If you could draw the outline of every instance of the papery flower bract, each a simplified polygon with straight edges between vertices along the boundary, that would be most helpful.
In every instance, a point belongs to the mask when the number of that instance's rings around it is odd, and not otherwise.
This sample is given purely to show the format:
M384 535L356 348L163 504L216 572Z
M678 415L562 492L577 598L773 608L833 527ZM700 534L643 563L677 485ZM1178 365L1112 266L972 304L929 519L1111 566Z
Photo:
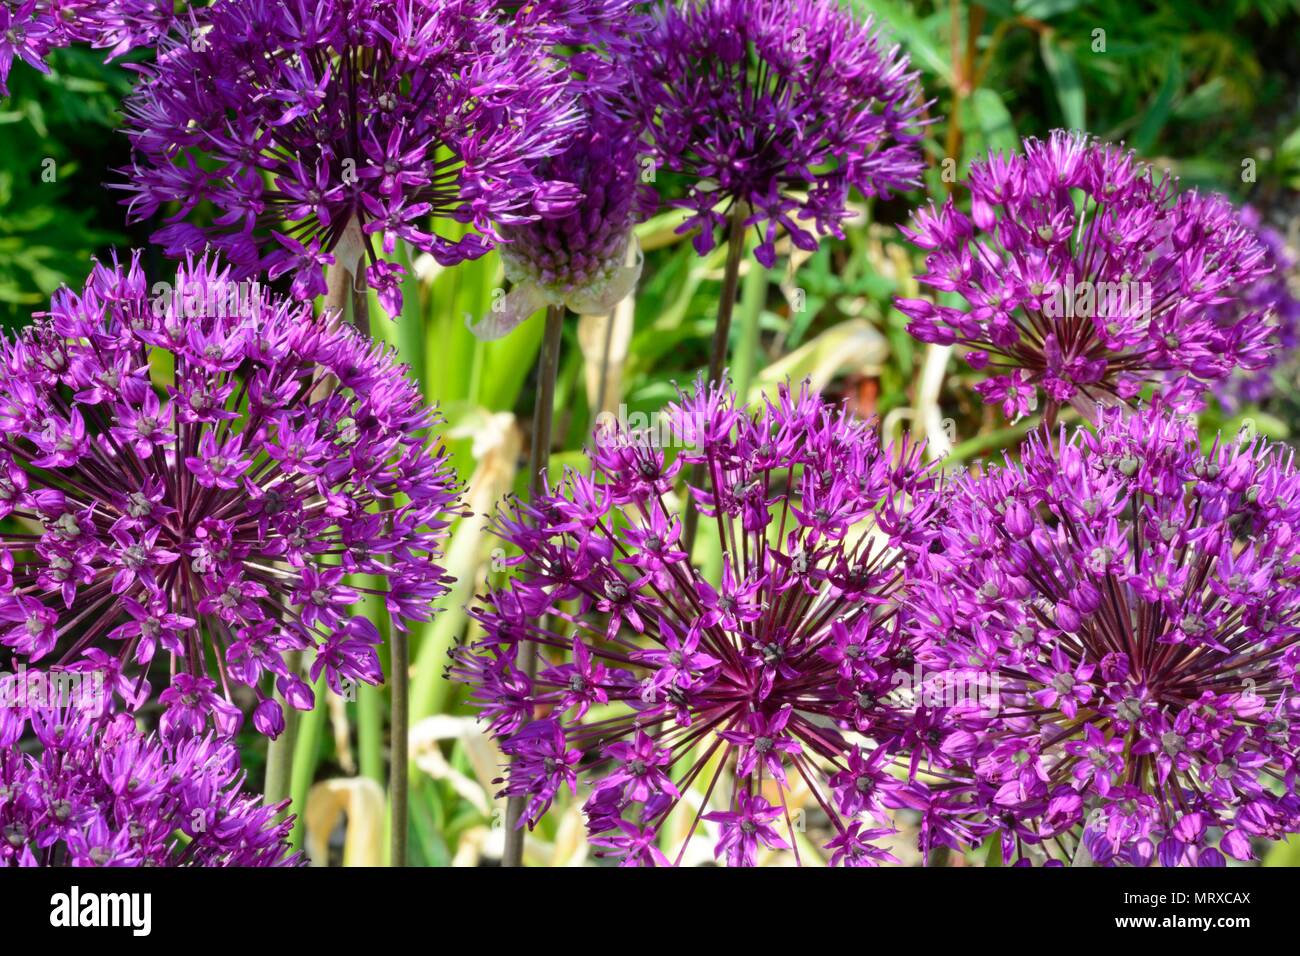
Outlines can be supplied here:
M240 792L244 779L236 745L207 735L169 743L140 732L128 715L99 715L80 707L49 707L19 713L41 745L36 752L6 744L0 751L0 866L164 866L247 867L302 865L301 855L292 852L288 840L294 817L277 822L276 816L289 802L267 807L258 795Z
M957 845L988 837L999 838L1004 861L1069 863L1083 844L1097 863L1211 864L1222 853L1240 860L1252 858L1251 840L1279 840L1300 830L1295 758L1300 739L1300 480L1290 450L1264 443L1216 444L1203 454L1195 424L1160 409L1116 407L1102 411L1096 432L1032 433L1019 462L958 481L946 508L942 543L927 556L927 579L914 581L908 591L927 655L940 663L976 661L1000 674L998 706L964 764L930 786L936 796L926 824L933 842Z
M585 813L594 843L630 866L679 861L686 845L649 849L673 813L692 815L688 789L708 793L705 819L721 826L717 852L731 863L752 864L759 849L792 845L790 790L807 788L837 834L853 833L853 818L865 813L885 822L919 767L946 763L945 747L960 731L962 715L950 707L941 721L907 694L916 661L895 612L902 569L936 534L929 522L933 478L916 446L881 448L875 429L803 390L751 408L738 407L725 386L700 385L664 412L678 454L671 459L647 433L604 425L590 450L592 477L570 471L555 489L498 513L494 530L520 551L513 579L472 612L485 631L476 643L456 649L449 674L471 686L474 700L513 761L504 792L528 799L525 821L533 825L558 791L585 774L593 782ZM702 463L709 479L690 493L703 512L702 528L717 528L723 553L720 575L708 578L681 550L682 517L668 495L683 463ZM833 847L841 858L867 861L872 854L849 838ZM520 653L532 643L541 655L535 680L525 672ZM922 742L911 759L900 751L914 739Z
M391 353L333 317L313 317L310 304L279 299L252 283L236 283L214 255L180 266L174 282L148 287L137 255L128 267L97 265L80 293L65 289L55 294L49 313L0 349L0 515L18 522L2 534L4 561L0 566L0 641L29 663L53 660L56 667L104 669L119 695L135 706L148 692L148 665L165 652L176 671L162 724L168 735L197 731L207 716L228 732L239 720L229 701L231 681L257 690L256 726L266 734L284 725L277 705L264 695L269 680L300 710L312 707L312 690L284 661L290 651L313 651L312 679L324 668L335 691L347 680L379 683L378 632L369 619L346 616L362 595L343 575L371 575L395 624L427 617L430 603L446 591L445 574L435 561L458 490L445 457L425 432L440 421Z
M550 65L545 50L521 31L505 32L488 0L251 0L219 0L196 15L198 21L161 40L158 63L149 66L125 108L135 157L124 188L132 222L148 219L168 202L180 205L154 237L172 255L214 247L236 266L236 277L291 273L297 295L323 294L322 266L335 262L365 277L391 312L399 311L401 266L392 258L398 238L447 265L481 255L498 236L497 226L528 218L540 183L531 172L538 159L562 149L577 118L561 73ZM190 224L186 217L199 203L210 203L216 214L207 229ZM453 235L438 236L430 220L451 222Z
M1026 139L1022 155L993 154L970 167L971 216L961 212L950 197L942 207L919 210L904 234L927 253L923 285L964 298L967 309L920 299L899 299L896 304L910 319L909 332L923 342L966 346L969 365L993 374L977 388L987 403L1000 403L1012 419L1036 408L1037 391L1045 392L1049 419L1058 407L1072 403L1090 417L1096 405L1131 400L1147 383L1155 383L1168 402L1191 407L1209 383L1226 378L1236 367L1259 368L1271 351L1261 309L1241 313L1231 322L1215 322L1213 307L1228 301L1234 286L1256 280L1267 270L1262 249L1222 197L1177 191L1177 180L1157 174L1123 147L1097 142L1084 134L1057 130L1045 141Z
M686 197L671 201L692 213L679 231L697 229L694 246L702 255L715 247L715 234L739 202L746 210L745 226L754 228L760 238L754 254L762 265L773 266L778 228L786 229L797 248L812 250L818 245L815 231L843 238L840 224L851 215L847 207L850 188L874 198L917 186L922 168L918 115L923 105L915 74L897 46L888 47L869 22L859 22L835 0L692 0L661 5L653 28L632 53L637 85L635 103L651 133L652 156L659 170L682 174Z
M1274 373L1278 366L1293 356L1300 341L1300 296L1292 289L1291 282L1297 259L1287 247L1285 238L1276 230L1264 223L1258 210L1246 205L1238 212L1242 225L1253 233L1264 250L1268 273L1236 291L1231 300L1216 307L1213 313L1217 323L1231 327L1245 315L1256 316L1263 312L1271 326L1271 342L1276 345L1259 368L1240 369L1231 377L1215 382L1215 394L1230 412L1245 404L1260 404L1274 393Z

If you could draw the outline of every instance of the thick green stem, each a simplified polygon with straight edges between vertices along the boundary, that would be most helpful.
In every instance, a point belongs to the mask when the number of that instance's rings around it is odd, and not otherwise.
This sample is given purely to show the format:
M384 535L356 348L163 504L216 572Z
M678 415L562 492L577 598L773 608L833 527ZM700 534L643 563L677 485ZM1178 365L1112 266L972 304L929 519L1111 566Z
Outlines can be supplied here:
M593 427L597 419L603 411L608 391L608 383L610 372L610 362L614 330L618 320L617 306L606 318L606 322L602 347L602 355L596 400L592 412Z
M327 289L322 306L322 312L329 312L343 315L350 299L352 278L350 272L345 268L338 266L329 266L326 272Z
M739 266L744 250L744 220L746 215L743 203L737 202L733 206L729 219L729 232L722 293L713 339L709 370L709 383L721 383L729 346L730 330L735 304L739 274Z
M384 735L385 711L384 688L360 682L355 687L356 726L359 773L363 776L373 780L383 788L388 782L384 764ZM391 624L385 612L384 598L379 593L366 593L364 598L352 611L375 622L386 645L390 645ZM348 579L353 586L376 591L384 587L384 578L372 575L358 575ZM392 671L391 656L388 671Z
M308 793L313 782L319 761L321 739L328 709L324 701L324 695L329 692L326 682L326 675L323 670L313 685L317 706L299 716L299 723L290 778L291 807L296 817L290 840L291 845L296 851L302 848L305 829L304 815Z
M728 349L732 316L734 311L740 264L744 249L744 221L746 213L744 203L735 202L730 213L727 252L722 291L712 344L709 369L709 384L721 383ZM692 554L700 515L693 505L685 510L683 539L684 550L688 556ZM703 482L704 470L700 463L690 470L689 484L698 486Z
M275 696L283 711L285 728L277 738L269 742L264 787L264 799L268 806L278 804L290 796L292 772L299 720L299 712L287 703L277 690ZM286 652L285 661L290 673L298 674L301 664L301 651ZM278 817L283 818L283 811Z
M562 306L550 306L546 314L546 325L538 365L538 384L529 467L529 499L535 499L544 489L549 465L555 397L555 385L566 309ZM526 800L523 796L514 796L508 799L505 821L505 846L501 865L515 868L523 863L524 831L520 824ZM535 644L528 642L520 650L520 664L530 680L535 676L537 667L537 652Z
M359 271L352 283L350 291L352 307L352 323L365 337L370 338L369 298L366 289L365 271Z
M390 733L391 737L390 780L389 788L391 845L390 867L405 867L407 863L409 813L409 780L408 751L409 737L409 641L407 633L394 626L390 635L391 674L390 678L391 712Z
M757 367L757 358L760 334L760 320L766 301L769 274L767 270L755 261L751 264L742 285L740 309L741 313L741 326L732 369L738 399L743 402L747 400Z
M385 785L383 746L383 689L363 683L357 687L356 707L357 726L358 769L361 775L372 779L381 786Z

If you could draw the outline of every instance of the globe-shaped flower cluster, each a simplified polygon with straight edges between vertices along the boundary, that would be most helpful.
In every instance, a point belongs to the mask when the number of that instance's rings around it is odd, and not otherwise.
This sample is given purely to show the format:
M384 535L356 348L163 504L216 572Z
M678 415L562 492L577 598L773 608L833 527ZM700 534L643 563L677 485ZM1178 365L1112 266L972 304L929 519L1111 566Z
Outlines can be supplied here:
M237 283L214 256L183 264L172 282L148 286L138 255L128 264L97 265L82 290L56 293L48 314L0 348L0 516L10 520L0 535L0 642L26 662L104 673L121 698L135 705L148 695L149 665L165 656L173 661L161 727L166 737L199 730L210 717L227 733L239 722L229 694L232 683L247 685L257 693L256 726L274 737L284 725L280 705L265 694L266 677L300 710L312 706L312 691L285 659L292 652L310 652L312 679L324 670L335 692L348 681L380 682L379 632L368 618L348 614L365 593L382 594L393 623L426 618L445 587L437 550L457 494L454 477L428 432L438 421L391 353L331 316L313 317L310 304L276 298L253 283Z
M497 227L548 210L548 185L534 176L535 161L562 148L577 117L561 71L555 69L532 31L498 24L495 7L484 0L257 0L246 2L217 1L161 41L158 63L148 67L125 107L135 157L124 184L132 221L147 220L166 207L167 224L152 237L174 255L214 246L234 265L237 277L292 274L298 295L322 295L326 287L321 267L335 263L366 279L391 315L400 310L402 266L393 258L398 238L447 265L482 254L498 236ZM211 224L203 228L187 219L199 205L211 206ZM451 225L441 236L430 225L435 219Z
M686 195L670 201L690 211L680 230L698 229L694 242L701 255L714 247L716 231L740 204L745 226L757 232L756 259L767 267L774 265L777 230L786 229L797 248L816 250L818 230L841 238L851 188L867 196L883 196L918 185L922 167L918 115L923 106L919 86L904 54L834 0L691 0L683 4L664 4L655 12L655 26L633 50L633 70L637 83L633 104L649 130L654 160L667 181L680 179Z
M1033 434L1017 462L957 482L947 503L941 544L927 555L928 579L918 573L910 592L915 624L927 637L923 654L931 667L960 663L994 670L1000 677L998 712L982 726L963 768L932 782L926 827L934 842L956 844L997 836L1005 861L1066 863L1090 857L1099 863L1222 865L1225 856L1249 860L1254 839L1277 840L1300 830L1295 757L1300 744L1300 481L1290 450L1260 441L1218 442L1202 453L1195 424L1154 407L1132 415L1116 407L1103 412L1096 430Z
M1178 193L1176 180L1158 174L1123 147L1095 141L1085 134L1057 130L1046 141L1026 139L1023 154L994 154L970 167L971 216L960 211L951 196L942 207L918 210L907 236L928 253L921 283L964 300L963 306L900 298L896 305L910 318L909 331L923 342L962 345L971 368L991 372L975 389L1014 419L1035 409L1042 391L1049 423L1061 405L1073 404L1089 417L1097 405L1133 399L1147 383L1155 383L1168 402L1190 408L1209 384L1225 379L1235 368L1259 369L1274 348L1261 308L1245 308L1225 322L1214 310L1269 270L1263 249L1224 198L1193 192Z
M961 724L938 708L919 706L899 677L911 678L916 661L908 632L899 626L897 595L907 566L937 533L931 521L933 476L916 446L882 447L874 428L803 390L754 407L739 406L724 386L701 386L666 409L661 429L631 430L610 424L596 431L591 476L571 471L553 491L499 514L495 531L520 551L515 576L475 612L484 632L480 640L456 651L450 673L466 683L513 762L505 792L528 797L527 820L536 821L558 792L588 774L593 786L585 807L593 842L629 865L677 863L701 819L719 826L718 855L734 865L753 865L760 850L793 846L793 790L810 796L830 821L832 861L868 865L890 857L869 841L885 831L863 819L898 804L920 761L946 763L943 747ZM690 494L721 542L721 565L706 574L681 548L682 514L670 490L683 463L703 465L708 480ZM531 643L541 654L535 679L521 666L521 651Z

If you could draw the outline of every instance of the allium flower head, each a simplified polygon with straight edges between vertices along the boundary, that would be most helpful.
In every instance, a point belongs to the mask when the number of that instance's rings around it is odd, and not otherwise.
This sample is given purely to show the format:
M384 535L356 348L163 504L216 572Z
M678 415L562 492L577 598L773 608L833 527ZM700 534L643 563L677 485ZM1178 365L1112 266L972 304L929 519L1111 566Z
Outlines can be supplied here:
M562 304L577 314L606 315L633 290L641 272L641 254L632 229L654 209L654 191L641 183L635 159L638 147L635 125L595 111L564 153L541 162L538 173L551 181L568 183L579 197L566 212L500 228L503 243L499 248L507 277L514 286L472 330L483 339L502 337L540 308Z
M930 637L925 654L993 669L1000 677L998 712L981 730L965 776L954 772L935 786L929 824L938 843L997 836L1006 860L1071 862L1081 842L1098 863L1222 865L1224 858L1250 859L1252 839L1279 839L1300 830L1296 758L1300 739L1300 480L1290 450L1258 442L1217 443L1203 454L1195 425L1155 407L1132 414L1123 406L1102 411L1096 432L1033 433L1019 462L959 482L948 505L941 545L929 557L930 580L910 589L918 627Z
M647 26L647 18L638 12L638 0L508 0L497 5L510 20L511 28L530 34L549 46L562 48L559 52L580 53L584 50L598 49L624 51L631 46L639 32Z
M162 43L158 64L150 67L125 108L136 159L125 184L132 221L147 219L169 202L180 206L153 237L171 253L198 252L211 243L235 265L237 279L268 270L272 278L292 272L297 295L324 293L323 265L336 262L365 277L390 314L399 310L402 267L390 258L399 238L447 265L482 254L497 237L497 226L527 218L548 207L548 186L531 173L536 160L561 149L576 118L561 74L526 33L499 28L493 6L484 0L255 0L251 2L220 0ZM211 227L203 229L186 220L204 202L215 209ZM430 220L451 222L449 237L432 232Z
M1300 340L1300 298L1291 286L1297 260L1286 245L1285 237L1264 222L1258 210L1247 206L1241 209L1239 216L1242 225L1253 233L1263 248L1268 271L1264 276L1236 290L1236 295L1213 310L1217 323L1230 327L1246 316L1256 316L1262 312L1271 326L1271 341L1277 345L1259 369L1241 370L1233 376L1216 384L1216 395L1231 411L1244 404L1258 404L1272 395L1274 390L1274 370L1293 355Z
M0 750L0 866L61 866L84 867L125 866L290 866L302 863L287 844L293 817L277 822L276 816L288 803L266 807L259 796L241 792L243 777L235 744L208 736L169 743L140 733L128 715L101 716L81 708L39 708L19 715L41 746L34 753L15 747L10 739Z
M790 791L809 793L831 820L836 861L870 864L888 856L867 842L880 831L860 829L859 814L882 816L906 783L892 774L896 752L923 737L920 749L941 747L945 739L924 709L912 711L891 696L915 664L894 603L904 567L929 540L929 476L917 447L881 448L875 429L802 390L756 408L738 407L723 386L701 387L667 408L664 431L681 450L672 460L649 434L611 426L596 431L591 477L571 471L553 491L499 514L495 531L521 551L515 577L474 612L485 633L476 644L456 649L450 674L467 684L512 762L505 793L527 797L525 819L534 824L558 794L588 775L593 789L585 807L592 842L627 865L678 863L701 816L720 830L716 853L732 865L754 864L759 850L792 846ZM709 479L691 493L723 543L719 571L705 575L681 549L682 517L669 494L682 463L703 463ZM519 655L530 642L541 652L537 677L529 679Z
M715 233L739 202L749 206L744 225L756 228L761 240L754 254L765 267L774 264L776 231L783 226L800 249L816 249L815 229L840 237L851 187L870 197L917 186L922 166L916 117L922 105L915 75L897 46L889 48L868 22L859 22L835 0L689 0L660 5L654 28L634 52L638 107L652 131L653 155L659 169L681 174L687 194L673 203L692 211L681 230L698 229L694 244L702 255L714 247Z
M1146 383L1155 382L1169 401L1186 407L1212 382L1226 378L1235 367L1259 368L1271 350L1261 310L1250 310L1228 323L1215 322L1212 308L1228 300L1233 287L1256 280L1267 270L1262 249L1222 197L1177 191L1176 179L1160 177L1129 150L1096 141L1083 134L1057 130L1045 141L1026 139L1023 155L994 154L970 168L971 216L961 213L951 196L943 206L919 210L905 235L928 253L922 283L965 300L966 308L901 298L897 306L912 319L908 330L923 342L965 345L968 364L994 373L976 387L987 403L1001 403L1008 417L1019 417L1036 408L1039 389L1045 393L1049 412L1071 402L1087 415L1099 403L1133 399Z
M108 49L110 57L118 56L155 40L169 29L174 13L174 4L169 0L8 0L0 4L0 96L10 95L6 83L15 58L44 73L50 72L44 58L53 50L81 42L99 49Z
M253 718L258 729L273 736L284 726L280 706L263 693L269 678L299 710L312 707L312 690L284 661L288 650L313 651L312 679L323 670L336 693L345 679L379 683L378 632L369 619L347 615L364 591L348 575L371 575L394 621L428 618L430 602L445 592L444 573L434 561L456 487L445 459L424 434L438 420L390 353L332 317L313 318L310 305L275 298L252 284L237 284L213 256L180 266L174 283L148 287L137 256L128 267L96 265L82 292L60 290L45 317L0 348L0 514L9 520L0 557L0 642L28 662L105 672L122 699L138 704L148 693L148 666L163 652L172 659L173 678L162 696L164 737L197 731L215 717L219 730L232 731L240 716L229 701L231 682L252 686L261 702Z

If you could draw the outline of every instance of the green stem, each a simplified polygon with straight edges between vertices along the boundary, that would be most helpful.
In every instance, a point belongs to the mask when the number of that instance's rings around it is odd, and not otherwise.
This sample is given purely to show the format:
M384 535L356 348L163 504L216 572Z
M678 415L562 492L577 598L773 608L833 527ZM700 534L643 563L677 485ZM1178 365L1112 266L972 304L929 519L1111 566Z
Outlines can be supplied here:
M349 301L351 288L351 275L348 270L337 265L328 267L326 273L327 288L322 307L322 312L333 312L342 315Z
M606 318L602 350L602 354L596 399L591 414L593 426L603 410L608 392L608 385L613 334L618 320L618 306L616 305Z
M713 339L709 370L709 383L721 383L729 346L730 330L735 305L740 263L744 250L744 227L745 211L743 203L735 202L730 214L726 264L724 272L723 287Z
M390 809L391 852L390 867L405 867L407 863L409 817L409 776L408 755L409 733L409 639L407 633L394 626L390 635L391 673L390 681L391 707Z
M369 301L364 270L359 272L354 278L350 289L352 308L352 324L367 338L371 338Z
M281 734L269 743L264 788L265 803L269 806L280 803L289 797L299 718L299 712L287 703L277 689L275 697L282 707L285 726ZM301 651L294 650L285 653L285 661L290 674L298 674L301 666ZM277 818L284 818L282 811Z
M713 338L709 368L709 384L721 383L729 344L731 322L735 304L741 258L744 250L744 227L745 211L744 204L738 201L733 204L729 217L726 264L724 269L723 286ZM700 515L695 507L686 508L682 542L687 556L692 555ZM690 471L689 483L697 487L703 482L704 468L698 463ZM689 489L684 493L689 496Z
M950 464L955 464L992 449L996 450L1022 438L1030 432L1037 423L1033 419L1013 426L1009 426L980 435L956 445L944 461Z
M733 374L738 400L744 403L747 399L757 367L757 358L760 335L760 320L767 296L769 273L756 261L751 261L743 283L741 293L741 328L733 365Z
M562 306L550 306L546 313L546 325L538 365L538 384L529 467L529 485L530 499L535 499L543 491L549 464L554 412L555 388L566 308ZM505 845L502 862L505 867L522 866L524 831L520 824L526 801L524 796L513 796L507 801ZM530 680L535 676L537 668L537 648L529 641L520 649L521 665Z
M383 738L383 693L381 688L362 683L357 686L356 710L357 716L358 769L361 775L374 780L382 786L385 782L384 773Z
M329 692L326 682L326 675L323 670L313 685L317 705L300 716L290 780L291 807L297 816L290 838L291 846L296 850L301 850L305 831L305 819L304 814L309 791L314 780L320 757L320 745L328 709L323 696Z
M420 280L415 276L410 246L403 240L398 240L397 249L399 260L406 273L402 281L403 309L403 320L393 324L399 357L410 368L412 377L417 381L426 397L430 394L426 380L425 313L422 307Z

